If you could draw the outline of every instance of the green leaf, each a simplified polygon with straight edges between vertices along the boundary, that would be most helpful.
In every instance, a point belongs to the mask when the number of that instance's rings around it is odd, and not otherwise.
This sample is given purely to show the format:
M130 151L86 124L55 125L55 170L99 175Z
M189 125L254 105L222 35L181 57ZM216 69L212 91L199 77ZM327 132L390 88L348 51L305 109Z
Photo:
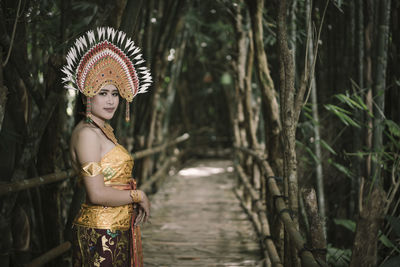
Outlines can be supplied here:
M362 128L361 127L357 122L350 118L347 114L352 114L352 113L344 109L334 105L330 104L327 104L323 106L329 111L330 111L338 117L344 124L348 126L350 125L354 126L358 128Z
M350 249L341 249L334 247L333 248L331 244L328 244L327 249L328 250L327 257L327 263L331 266L340 267L344 267L349 265L351 256L352 253Z
M390 139L391 142L388 142L388 144L392 144L393 145L398 149L400 149L400 142L397 140L390 134L386 132L384 132L386 136Z
M383 267L396 267L400 266L400 255L398 256L396 256L392 257L382 265L380 266Z
M305 146L305 150L308 152L315 162L316 163L318 163L319 162L316 156L310 148Z
M395 250L399 253L400 253L400 251L391 241L385 234L381 234L379 238L379 239L382 243L384 245L389 248L391 248Z
M398 124L391 120L385 120L385 122L387 126L390 133L395 136L400 137L400 126Z
M338 113L340 114L337 114L342 121L347 125L351 125L357 127L357 128L361 128L361 126L356 122L348 116L347 115L343 113Z
M322 139L320 139L320 142L323 147L332 153L332 154L337 155L337 154L332 147L328 144Z
M325 107L329 109L327 110L331 110L333 111L345 113L346 114L350 114L348 115L352 114L351 112L338 106L331 104L326 104Z
M342 94L338 94L334 96L341 101L341 102L346 104L352 108L354 109L354 106L347 100L347 96L346 96Z
M346 104L352 108L354 109L357 108L363 110L363 106L358 103L349 97L343 94L338 94L334 96L339 99L342 102Z
M362 106L363 111L364 110L368 110L368 109L367 105L366 105L361 97L357 95L354 96L354 97L357 101L360 106Z
M352 178L353 178L354 175L353 174L348 168L336 162L332 161L330 163L341 172L347 176L347 177Z
M311 113L305 112L304 114L308 119L314 123L316 123L316 122L312 116L312 115L309 114Z
M309 113L313 112L312 111L312 108L310 104L308 102L307 104L302 106L302 109Z
M354 221L347 219L334 219L334 223L337 225L340 225L353 232L355 232L356 227L356 223Z

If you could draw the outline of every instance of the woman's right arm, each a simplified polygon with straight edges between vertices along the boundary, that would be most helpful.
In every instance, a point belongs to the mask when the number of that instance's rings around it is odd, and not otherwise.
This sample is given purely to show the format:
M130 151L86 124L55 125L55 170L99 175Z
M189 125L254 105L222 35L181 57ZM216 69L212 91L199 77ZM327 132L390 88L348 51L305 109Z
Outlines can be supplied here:
M105 186L103 173L100 173L94 176L83 176L83 180L88 198L91 203L96 205L111 206L119 206L129 204L133 202L131 195L129 190L120 190ZM86 163L92 162L96 163L100 163L101 159L101 149L97 134L92 130L84 127L78 134L76 141L74 145L75 151L79 165L81 166ZM147 216L149 216L149 202L146 195L142 190L138 190L141 195L141 201L140 205L144 207Z

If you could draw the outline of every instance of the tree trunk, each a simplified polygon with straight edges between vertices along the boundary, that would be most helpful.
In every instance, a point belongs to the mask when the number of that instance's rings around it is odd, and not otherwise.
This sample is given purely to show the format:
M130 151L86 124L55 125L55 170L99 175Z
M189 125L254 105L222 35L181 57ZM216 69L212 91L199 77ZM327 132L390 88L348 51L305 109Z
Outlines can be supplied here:
M305 67L297 91L294 86L294 73L293 56L288 47L288 42L286 22L286 16L287 8L285 0L276 1L278 6L277 19L277 40L280 63L279 73L280 83L281 116L282 126L282 134L284 153L284 174L289 202L289 207L292 211L294 223L298 229L298 208L299 210L298 193L297 160L296 155L296 130L301 110L304 103L304 95L306 91L307 85L314 75L315 58L318 50L315 49L314 61L310 62L306 57ZM299 261L296 250L289 243L290 250L291 264L294 266L299 266ZM325 13L325 10L322 18L321 25L322 25ZM310 35L306 40L311 40Z
M127 0L116 0L118 1L114 1L114 3L113 8L109 14L108 18L107 25L118 29L120 26L125 8L126 8Z
M60 82L60 75L57 75L62 65L61 59L54 54L49 60L47 69L47 73L45 73L46 89L47 91L51 91L57 89L57 91L62 92L59 103L56 107L54 111L43 135L43 140L40 145L37 157L38 158L36 166L39 175L54 173L57 169L61 169L64 167L58 161L63 152L62 144L67 144L67 140L62 141L63 137L62 133L63 127L66 122L66 116L65 112L66 108L65 98L65 93ZM46 238L46 243L47 247L42 248L46 250L58 245L64 240L60 231L63 227L63 223L61 223L61 211L59 206L60 192L60 184L56 183L38 188L44 207L46 207L44 224L46 231L46 235L42 238Z
M145 148L150 148L153 144L154 140L157 135L156 128L156 120L158 119L157 112L158 112L157 105L162 92L161 82L165 74L167 67L167 63L164 59L169 51L167 48L170 47L171 43L183 26L182 19L182 9L184 4L182 0L177 2L173 2L166 6L164 11L161 7L162 13L162 18L159 24L161 25L165 25L165 27L160 27L159 29L152 38L152 45L156 45L151 50L153 56L147 59L153 58L152 64L151 62L154 84L154 85L151 89L152 91L147 99L148 100L147 104L141 106L141 110L137 111L146 116L141 119L144 120L138 124L139 128L137 129L143 136L143 134L147 137L145 141ZM149 159L143 159L142 168L140 176L141 179L145 179L151 171L151 168ZM140 103L144 104L145 103L141 100ZM147 98L141 98L144 100Z
M256 130L257 126L256 124L256 120L254 116L253 108L252 85L252 78L253 66L254 54L253 37L250 31L248 35L248 39L250 40L248 49L247 64L247 68L245 81L245 89L243 103L244 109L244 113L246 124L247 135L249 143L251 148L256 149L259 147L256 135Z
M371 171L373 182L379 186L382 186L381 169L381 155L383 152L383 139L382 135L384 127L384 110L386 82L387 57L389 33L390 9L390 0L378 1L379 5L379 16L380 18L378 31L377 49L376 68L375 72L376 76L373 88L374 102L375 102L373 112L374 116L373 123L373 151L374 155L372 162Z
M323 232L326 239L326 227L325 220L326 216L325 207L324 181L322 163L321 145L320 130L320 125L318 108L317 93L315 77L313 75L310 82L311 90L312 113L313 119L314 143L314 152L317 160L315 168L316 172L316 176L317 194L319 213L322 219L322 226ZM308 52L309 62L314 62L314 41L312 31L312 22L311 18L312 12L312 5L310 0L307 0L306 4L307 24L307 29L309 38L308 47Z
M157 107L160 98L164 76L167 69L168 63L165 59L172 41L173 41L180 29L180 22L184 3L183 1L161 2L152 1L145 3L140 0L139 5L144 4L143 12L138 11L138 6L133 3L135 1L128 1L127 5L127 9L122 19L122 28L131 33L135 36L139 36L137 43L142 43L143 52L151 70L153 78L153 86L149 89L149 93L140 96L134 100L133 109L133 125L128 128L131 132L128 134L135 137L133 143L134 149L150 148L162 129L157 121L161 118ZM152 168L150 159L143 159L142 162L136 165L135 172L137 179L145 179L151 171ZM138 18L141 18L145 29L144 31L139 30ZM157 15L153 11L158 10ZM134 15L133 19L130 17ZM156 19L156 21L151 20Z
M278 175L282 173L282 149L280 136L281 134L281 122L279 116L279 109L277 101L277 94L275 90L273 81L270 75L267 58L264 47L263 40L263 18L264 0L257 0L253 1L247 0L246 2L249 8L252 29L253 33L256 64L256 71L261 91L262 105L264 121L265 141L266 152L270 161L271 161L274 171Z
M352 85L353 89L360 97L363 95L364 81L364 29L363 6L363 0L358 0L353 6L354 12L356 13L355 32L354 34L355 38L355 44L352 51L356 56L353 67L354 79L357 85ZM362 166L362 158L358 157L354 157L353 161L356 177L351 182L351 196L349 206L349 213L351 217L357 213L356 207L358 206L358 196L361 177L365 177L365 170ZM366 128L360 129L354 127L353 138L354 142L353 147L353 152L356 153L363 150L362 149ZM356 120L361 122L364 121L363 112L359 110L355 110L355 116Z
M372 51L374 36L374 32L373 28L374 22L374 17L373 13L374 9L374 4L373 0L368 0L364 2L366 7L365 6L366 16L364 16L366 21L365 32L365 60L364 79L366 83L365 85L367 90L365 97L365 101L369 110L373 115L372 104L372 100L373 68L372 62L373 60L373 51ZM366 146L369 151L372 151L372 120L370 116L367 116L366 119L367 128L366 139ZM365 169L366 177L369 177L371 174L371 155L368 155L366 161L365 165Z
M365 193L363 192L359 193L364 195L364 202L362 208L359 212L359 218L357 223L350 265L350 267L373 267L377 266L377 251L378 233L383 221L384 216L383 212L385 195L381 189L367 182ZM370 186L372 186L372 192L370 192Z
M2 62L3 54L3 50L1 46L0 47L0 132L1 132L3 121L5 113L5 109L7 101L7 97L8 89L4 86L3 77L3 60Z
M137 0L135 1L127 1L123 15L122 15L120 27L122 31L126 32L128 36L134 36L136 40L137 39L138 39L139 34L137 33L139 32L138 28L141 14L143 11L143 4L144 0ZM137 40L135 41L139 42L142 40Z
M237 41L237 56L236 63L234 66L235 72L237 73L236 77L235 100L236 105L234 109L235 112L234 115L236 117L237 125L237 129L239 136L240 141L239 142L241 146L248 147L252 140L248 130L249 128L245 118L246 102L244 99L245 95L246 61L248 54L248 44L246 38L247 34L243 28L243 18L241 12L240 5L237 5L235 9L235 17L233 20L233 25L235 30Z
M251 101L252 103L251 80L252 72L253 68L254 52L252 41L253 41L251 33L247 32L243 24L243 20L247 22L247 19L243 19L241 12L240 5L235 6L235 14L236 16L233 22L236 34L237 42L237 54L238 54L236 67L237 69L237 74L236 79L238 86L237 96L241 102L241 104L238 108L241 119L239 124L246 132L241 134L251 148L257 148L258 144L256 136L256 130Z
M293 58L293 62L294 70L295 76L297 72L296 59L297 39L296 41L297 33L297 19L296 15L297 9L297 0L292 0L292 2L290 12L290 49L292 50Z
M179 101L182 119L184 126L185 132L191 132L191 127L190 120L188 115L189 113L189 109L187 105L186 99L188 99L187 88L187 83L185 79L183 79L183 80L177 88L179 99ZM230 102L231 103L234 101Z
M169 127L169 122L171 118L171 113L173 105L175 102L175 98L177 91L177 84L180 77L182 66L183 59L185 52L187 41L187 31L184 29L179 39L180 43L175 54L175 58L173 64L171 68L171 79L168 85L167 92L167 97L165 105L167 109L162 119L163 123L163 128L162 132L163 136L167 135Z
M298 198L298 188L297 165L295 141L296 142L295 136L298 117L296 117L295 100L293 57L289 50L288 46L286 22L286 13L287 9L285 0L278 1L277 24L277 41L279 50L280 66L279 72L280 78L282 131L284 152L284 175L286 188L285 195L287 194L289 201L289 208L292 212L294 224L298 230L298 211L299 207ZM285 259L285 266L300 266L300 264L296 250L289 238L288 239L287 247ZM299 94L304 93L305 92L299 92Z
M378 33L377 43L376 72L375 82L373 88L375 104L374 106L373 133L373 153L371 171L371 176L368 182L368 187L364 196L365 202L361 203L362 207L357 224L356 234L353 246L353 250L351 266L376 266L377 262L377 251L378 233L383 221L384 215L384 204L385 194L382 189L383 183L383 179L381 176L381 155L383 151L382 135L384 124L384 102L386 82L387 52L389 34L390 0L377 1L379 5L378 13L379 27L376 32Z
M324 231L324 218L320 216L321 212L318 211L317 198L316 194L314 189L310 188L306 189L302 189L302 194L303 198L308 219L309 219L310 231L310 239L311 247L316 250L313 253L314 257L326 263L326 251L324 251L326 248L326 234Z

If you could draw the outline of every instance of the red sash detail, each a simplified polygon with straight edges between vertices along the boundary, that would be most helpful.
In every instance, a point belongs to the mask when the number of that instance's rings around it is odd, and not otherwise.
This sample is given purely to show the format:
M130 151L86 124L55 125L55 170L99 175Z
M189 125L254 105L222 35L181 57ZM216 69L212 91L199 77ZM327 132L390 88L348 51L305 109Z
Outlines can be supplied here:
M135 212L134 212L132 217L131 224L131 237L132 235L131 250L130 252L131 256L131 267L143 267L143 261L142 246L141 239L140 226L135 226L134 224L136 216ZM131 181L130 179L130 190L136 190L136 182L133 178ZM137 210L137 205L139 204L133 204L134 206L134 210Z

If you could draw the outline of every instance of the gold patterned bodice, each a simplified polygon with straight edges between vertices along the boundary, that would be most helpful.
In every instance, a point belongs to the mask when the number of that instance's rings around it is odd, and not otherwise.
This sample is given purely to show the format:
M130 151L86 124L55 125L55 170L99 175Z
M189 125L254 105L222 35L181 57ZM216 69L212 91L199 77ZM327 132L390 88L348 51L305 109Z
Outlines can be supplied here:
M120 145L118 144L101 158L100 163L91 163L86 165L86 173L102 173L104 177L104 182L106 186L111 186L119 190L127 189L132 179L131 173L134 164L131 155ZM80 210L74 221L74 224L82 226L100 229L126 230L129 229L133 212L133 205L131 204L114 207L100 206L86 203L82 205Z

